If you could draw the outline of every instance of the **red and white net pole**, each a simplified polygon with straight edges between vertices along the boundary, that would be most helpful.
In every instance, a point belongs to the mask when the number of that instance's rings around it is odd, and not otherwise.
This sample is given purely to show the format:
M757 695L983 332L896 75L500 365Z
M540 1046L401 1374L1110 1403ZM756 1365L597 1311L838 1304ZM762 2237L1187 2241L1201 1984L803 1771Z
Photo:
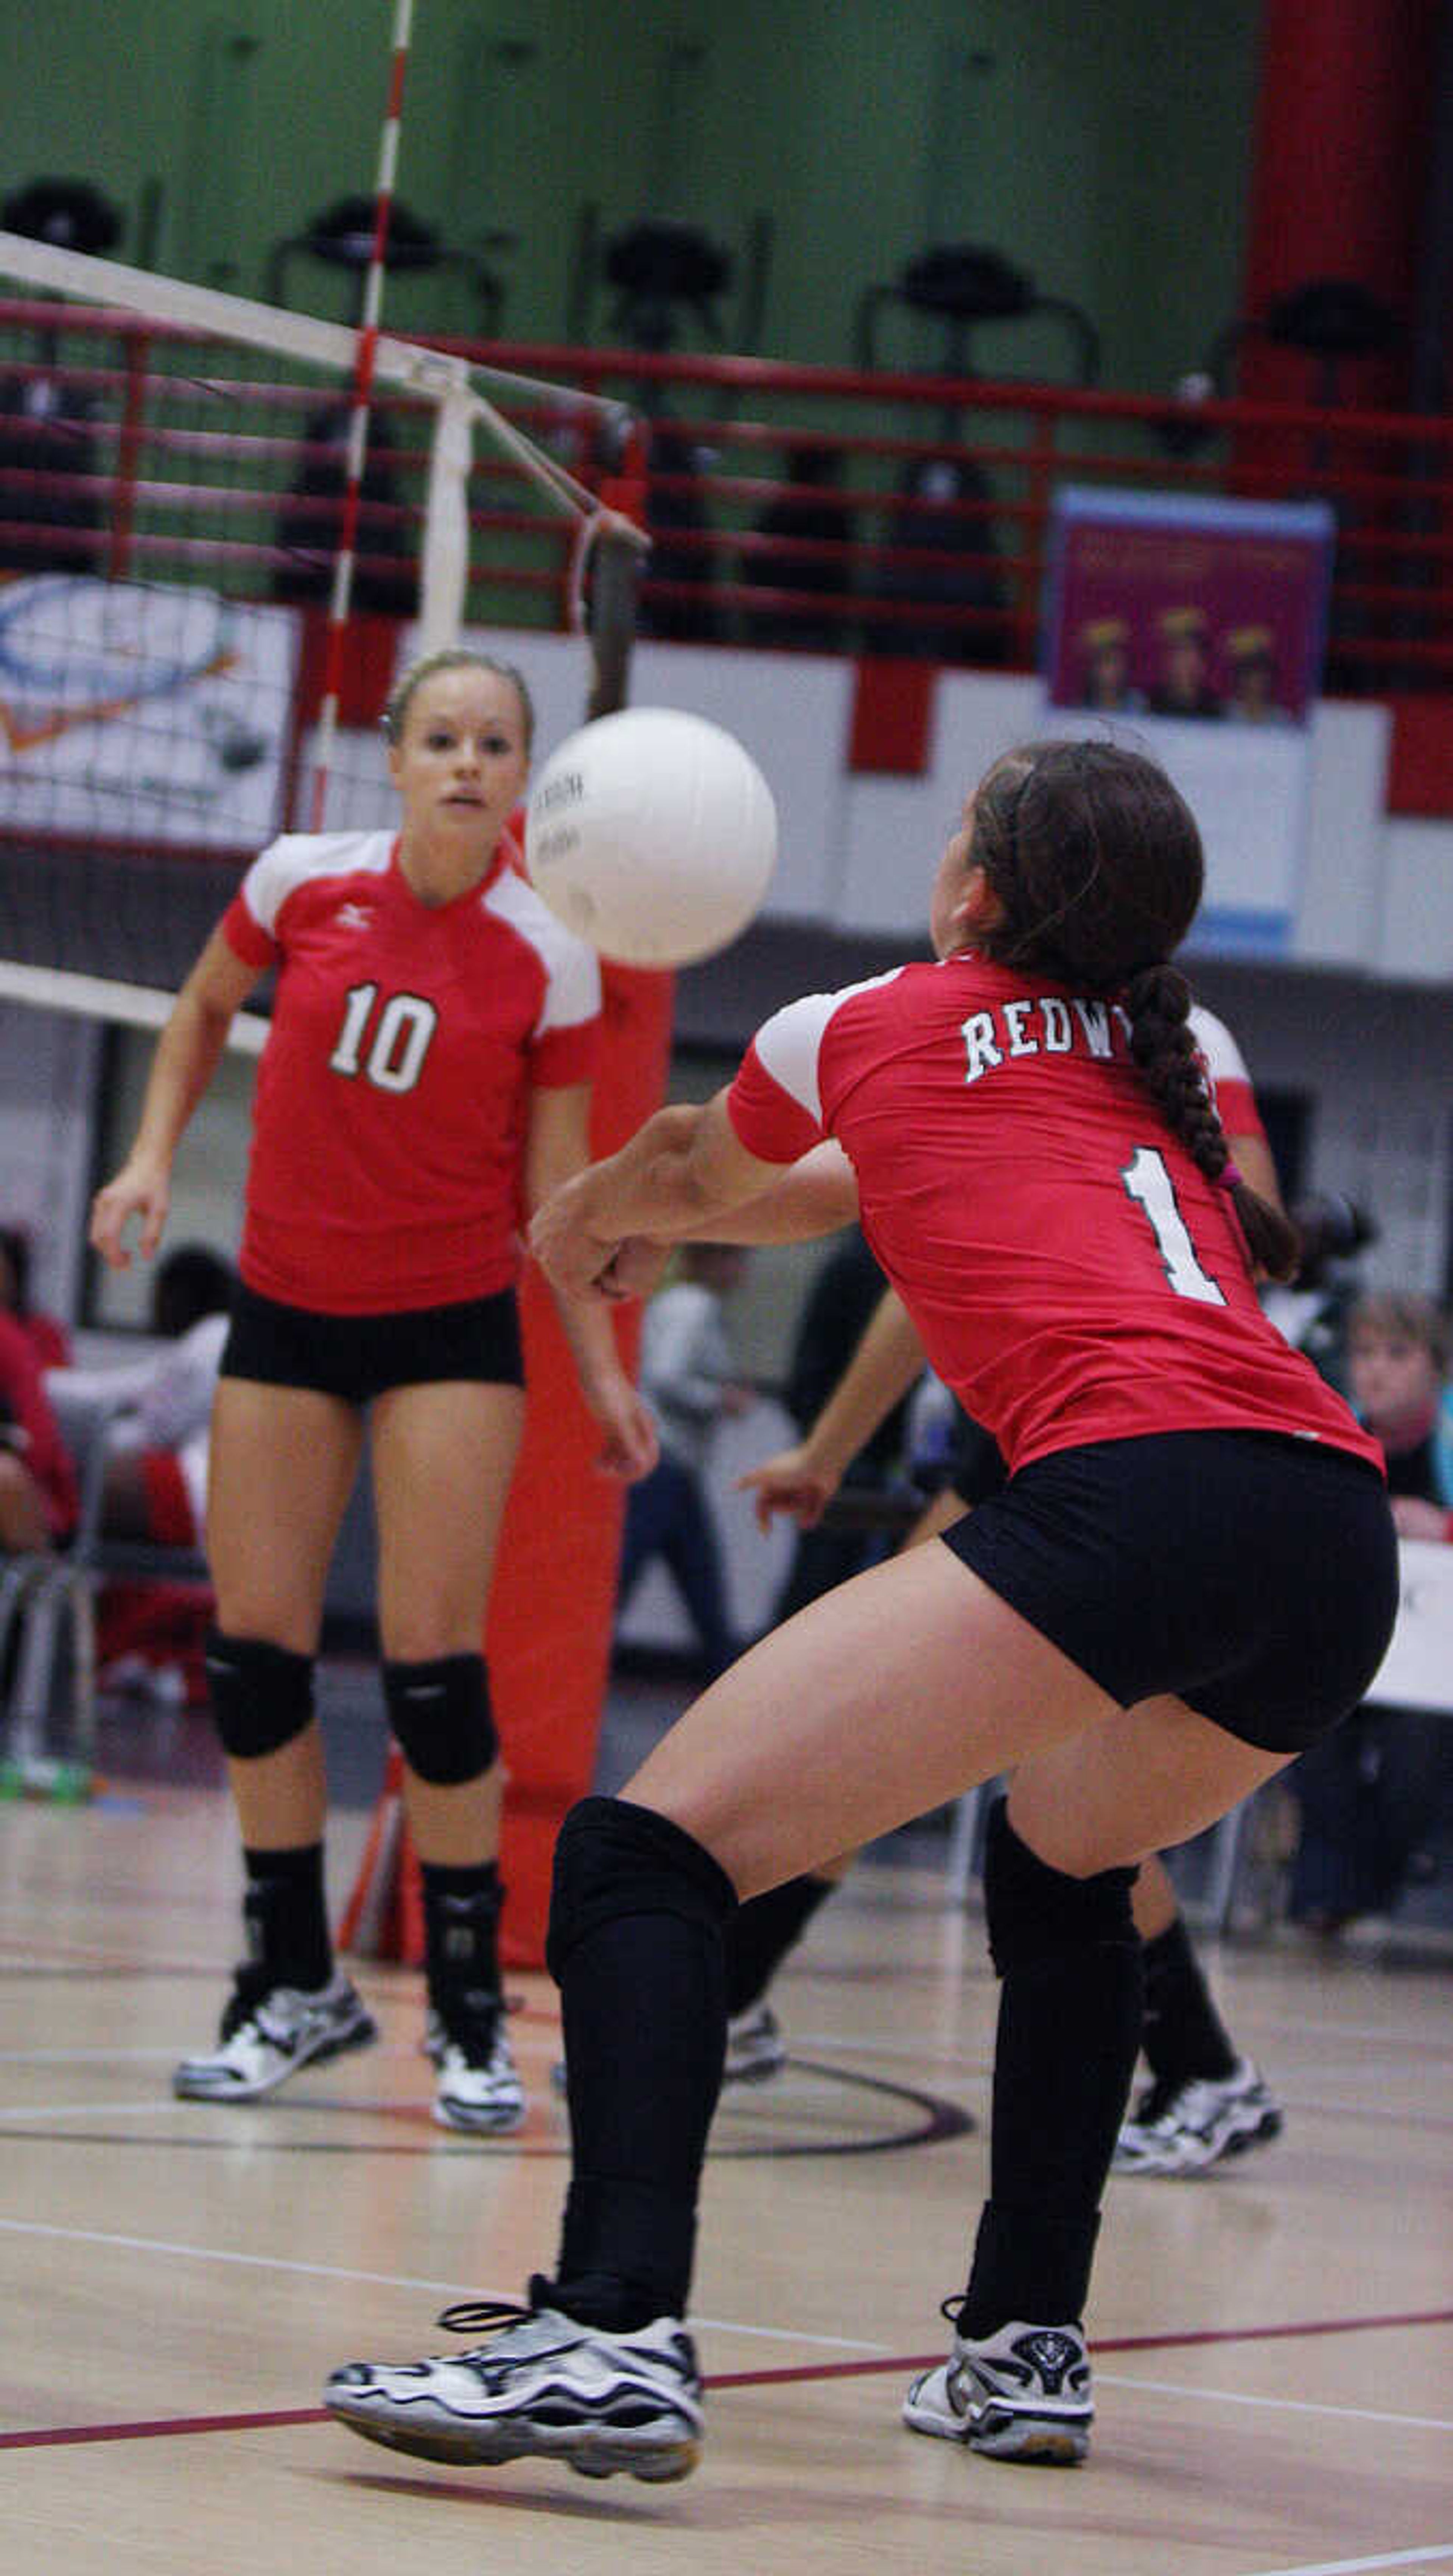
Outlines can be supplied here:
M311 822L314 832L322 828L337 723L346 630L351 606L357 537L386 266L386 256L401 127L402 101L412 28L413 0L395 0L388 99L381 133L376 183L374 223L354 365L339 546L334 561L311 799Z

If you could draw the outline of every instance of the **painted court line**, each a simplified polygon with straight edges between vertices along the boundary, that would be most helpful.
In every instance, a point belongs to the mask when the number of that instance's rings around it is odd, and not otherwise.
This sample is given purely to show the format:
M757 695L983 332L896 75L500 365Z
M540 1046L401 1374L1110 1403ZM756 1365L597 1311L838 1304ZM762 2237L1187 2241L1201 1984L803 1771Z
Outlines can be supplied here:
M1453 2542L1399 2552L1259 2572L1261 2576L1371 2576L1371 2572L1433 2563L1453 2558Z
M1096 2373L1096 2386L1117 2387L1180 2398L1334 2418L1349 2421L1453 2432L1453 2419L1428 2418L1396 2412L1170 2383L1120 2374Z
M157 2438L256 2429L275 2429L330 2420L324 2408L308 2408L0 2433L0 2450ZM1306 2323L1111 2339L1096 2348L1101 2353L1152 2348L1177 2349L1204 2345L1321 2335L1453 2322L1453 2310L1387 2317L1310 2321ZM711 2390L771 2386L913 2371L942 2359L940 2352L706 2375L705 2385ZM1359 2572L1422 2563L1453 2555L1453 2544L1415 2552L1265 2572L1265 2576L1361 2576ZM1312 2411L1297 2401L1246 2398L1236 2401L1295 2411ZM1379 2416L1369 2419L1423 2428L1426 2418ZM1361 2410L1328 2408L1315 2410L1363 2421ZM1175 2390L1176 2395L1217 2398L1226 2394L1193 2389ZM275 2267L306 2272L323 2268L290 2263ZM0 2221L0 2225L25 2233L22 2223ZM780 2331L718 2327L714 2330L774 2332ZM228 2256L220 2259L242 2262L255 2258ZM63 2235L63 2230L35 2231Z
M26 2134L26 2124L39 2120L92 2119L109 2116L122 2117L180 2116L192 2107L183 2102L149 2097L142 2101L130 2102L62 2103L0 2109L0 2134L23 2140Z
M220 2265L422 2292L452 2300L462 2295L459 2280L424 2279L243 2252L229 2249L0 2217L0 2233L76 2243ZM792 2327L768 2327L723 2319L697 2318L692 2322L705 2330L791 2343L815 2345L822 2349L882 2355L887 2348L867 2341L802 2332Z

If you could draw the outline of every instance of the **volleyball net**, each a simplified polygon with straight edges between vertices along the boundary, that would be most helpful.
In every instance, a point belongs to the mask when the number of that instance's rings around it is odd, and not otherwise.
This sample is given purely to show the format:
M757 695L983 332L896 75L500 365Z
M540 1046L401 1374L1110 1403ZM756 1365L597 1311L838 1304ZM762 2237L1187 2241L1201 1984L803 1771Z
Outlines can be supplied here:
M550 633L589 632L593 653L573 655L572 723L622 701L633 620L635 534L601 502L621 496L634 426L618 404L574 387L481 366L463 353L379 335L372 349L370 415L356 491L345 633L337 651L337 555L345 533L357 333L346 327L0 232L0 994L91 1012L98 1004L151 1025L234 889L239 867L280 830L369 828L393 813L378 716L401 663L466 635L490 645L499 626Z

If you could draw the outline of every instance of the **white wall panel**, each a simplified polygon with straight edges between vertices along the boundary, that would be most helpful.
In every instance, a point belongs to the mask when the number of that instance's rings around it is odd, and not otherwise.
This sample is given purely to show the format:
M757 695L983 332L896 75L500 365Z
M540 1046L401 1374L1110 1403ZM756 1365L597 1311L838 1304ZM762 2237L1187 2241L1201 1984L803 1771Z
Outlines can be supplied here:
M809 919L835 916L839 899L839 857L844 835L844 781L854 673L848 662L808 656L727 651L720 648L643 643L632 661L632 703L685 708L723 725L741 740L765 773L778 807L779 863L765 908L768 915Z
M1453 981L1453 822L1393 817L1384 826L1381 917L1375 949L1370 952L1378 970L1393 979Z
M928 768L925 777L910 779L862 775L849 780L841 905L834 927L895 934L920 943L924 935L929 891L937 862L967 793L1000 754L1039 731L1040 688L1033 677L944 673L937 679L932 714Z
M1293 954L1307 962L1369 966L1375 953L1382 886L1386 776L1391 734L1390 710L1371 704L1325 701L1314 709L1307 842Z

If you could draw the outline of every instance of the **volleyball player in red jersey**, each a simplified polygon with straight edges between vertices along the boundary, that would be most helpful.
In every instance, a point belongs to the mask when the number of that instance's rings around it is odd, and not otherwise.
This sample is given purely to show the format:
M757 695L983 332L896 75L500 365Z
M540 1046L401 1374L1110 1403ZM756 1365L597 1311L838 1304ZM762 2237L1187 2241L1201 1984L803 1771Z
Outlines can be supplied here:
M1007 1453L1008 1483L943 1535L839 1586L756 1645L694 1704L617 1798L581 1801L558 1840L548 1958L562 1990L574 2162L555 2277L532 2279L527 2310L448 2312L458 2328L501 2327L482 2347L403 2369L357 2362L333 2374L327 2403L352 2429L402 2448L461 2460L556 2455L593 2474L684 2475L700 2445L700 2382L685 2326L698 2185L725 2045L723 1929L736 1903L1006 1771L1014 1778L990 1818L983 1889L991 1950L1000 1981L989 2188L946 2362L913 2381L903 2409L908 2427L1008 2459L1077 2460L1093 2410L1083 2321L1099 2208L1140 2038L1142 1966L1129 1889L1140 1858L1205 1828L1354 1706L1385 1651L1396 1606L1396 1542L1374 1441L1260 1313L1251 1270L1291 1268L1292 1228L1236 1174L1186 1021L1190 990L1167 961L1191 924L1204 873L1196 824L1163 772L1118 745L1038 744L997 762L967 806L935 879L930 921L937 959L778 1012L713 1102L659 1112L619 1154L569 1184L537 1216L531 1241L559 1290L618 1292L641 1276L640 1238L709 1229L827 1135L854 1164L865 1235L920 1331L931 1364Z
M1144 1947L1145 2016L1143 2042L1150 2079L1120 2133L1114 2171L1185 2178L1280 2135L1283 2117L1256 2064L1239 2053L1218 2012L1163 1862L1146 1854L1131 1889L1133 1916ZM887 1288L849 1367L802 1438L745 1475L762 1529L780 1512L810 1528L835 1493L852 1458L922 1373L924 1350L897 1292ZM768 1996L777 1972L850 1864L846 1860L784 1882L737 1910L727 1937L728 2029L724 2082L769 2080L787 2063L786 2044ZM1222 1128L1237 1166L1259 1194L1280 1205L1279 1184L1246 1065L1228 1028L1201 1005L1194 1006L1187 1023L1208 1076ZM995 1444L959 1413L944 1488L929 1501L902 1544L923 1543L1004 1482L1004 1464ZM857 1217L857 1188L851 1165L841 1157L844 1223Z
M445 651L404 675L385 718L401 831L281 838L257 859L186 983L159 1043L132 1154L94 1203L92 1242L123 1268L132 1219L148 1257L162 1237L175 1149L219 1058L229 1021L267 967L278 969L273 1023L259 1068L237 1298L218 1383L209 1467L208 1550L218 1609L206 1667L245 1849L247 1949L213 2049L181 2062L173 2086L184 2098L248 2101L270 2093L302 2065L372 2040L373 2020L333 1958L324 1893L325 1771L312 1691L327 1569L368 1428L379 1533L378 1612L387 1713L404 1755L407 1810L422 1869L436 2118L452 2128L498 2132L519 2125L524 2099L505 2034L497 1970L499 1770L482 1644L489 1580L524 1413L515 1229L553 1187L584 1166L601 988L595 955L561 929L527 884L508 825L526 782L533 714L519 675L470 652ZM656 1455L650 1418L622 1371L605 1307L563 1296L558 1302L609 1469L630 1478Z

